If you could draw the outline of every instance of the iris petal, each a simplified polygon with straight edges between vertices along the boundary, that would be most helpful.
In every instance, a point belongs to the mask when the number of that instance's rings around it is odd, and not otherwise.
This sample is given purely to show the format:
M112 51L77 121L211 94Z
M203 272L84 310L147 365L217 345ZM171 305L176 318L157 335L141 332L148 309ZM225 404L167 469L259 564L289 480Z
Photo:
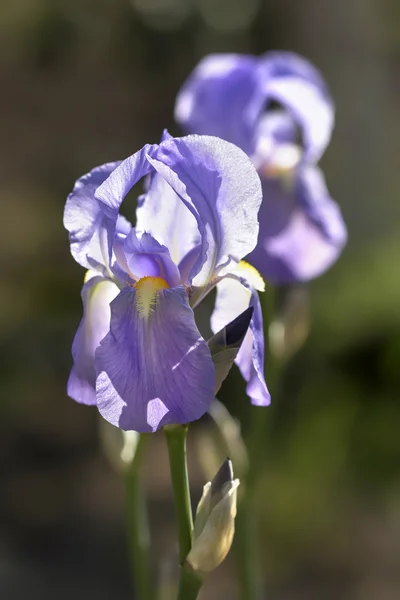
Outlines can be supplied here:
M208 346L201 336L194 321L193 312L189 306L186 290L182 287L160 290L154 310L147 320L139 316L136 305L136 289L127 286L111 304L111 325L109 334L105 337L96 352L96 363L97 379L96 384L98 408L105 419L125 430L134 430L142 432L154 431L167 424L186 423L198 419L207 411L214 394L215 372Z
M145 145L142 149L120 163L95 191L95 197L98 202L100 209L103 226L107 233L108 247L108 257L111 262L114 239L117 225L119 218L118 211L126 195L133 186L143 177L149 174L152 169L146 158L147 154L151 154L157 146L153 145Z
M96 190L118 166L120 162L113 162L97 167L77 180L73 190L67 199L64 212L64 226L68 230L71 247L71 252L76 261L87 269L94 268L101 270L107 263L107 256L104 256L103 240L101 238L102 219L103 215L101 205L95 197ZM127 228L127 222L121 220L121 228ZM104 252L107 254L107 244Z
M95 383L96 378L94 361L95 351L101 340L109 331L110 323L110 302L118 295L119 289L114 283L99 276L94 276L85 283L81 293L83 304L84 314L73 341L72 352L74 363L69 378L67 388L68 395L78 402L90 405L96 404Z
M217 294L215 307L211 319L211 327L213 332L217 332L239 315L250 305L255 307L249 328L235 361L247 383L246 391L253 405L267 406L270 402L270 396L264 379L264 339L261 307L257 292L248 285L243 285L244 279L242 278L242 282L229 276L221 280L217 285Z
M258 67L258 78L262 83L263 90L266 100L275 100L291 113L294 118L302 128L305 146L305 155L307 159L317 162L323 153L330 140L334 122L334 104L326 85L318 71L308 61L293 53L287 52L271 52L265 54L260 61ZM255 104L258 105L258 97Z
M319 159L330 140L334 119L334 105L324 80L317 70L308 61L293 53L287 52L269 52L260 57L230 54L215 54L205 57L198 65L186 81L178 95L175 108L175 118L188 133L194 133L214 135L235 143L251 156L255 151L259 121L271 100L277 101L292 115L303 130L306 158L315 161Z
M346 228L339 207L330 197L321 171L313 166L301 167L293 183L273 179L263 181L263 186L265 199L260 210L260 232L258 246L247 258L268 280L279 283L291 283L297 281L307 281L320 275L332 265L340 255L347 238Z
M170 286L174 286L179 285L181 278L179 269L171 259L168 248L162 245L147 232L143 233L139 238L135 230L133 229L124 241L124 253L129 270L136 279L147 276L160 277L166 280Z
M136 230L138 234L148 232L163 245L168 247L171 257L175 264L179 264L182 259L192 248L200 243L200 234L195 216L188 209L173 189L158 173L154 173L148 191L139 198L136 216Z
M213 135L220 137L237 145L250 155L253 151L252 142L254 128L260 112L260 105L252 111L248 111L255 94L258 94L259 84L256 77L257 57L233 54L213 54L203 58L184 84L177 97L175 108L175 117L186 132Z
M257 215L262 199L260 180L249 158L237 147L218 138L205 136L189 136L185 138L167 140L160 145L153 157L147 158L157 171L171 186L196 218L201 236L201 251L192 269L191 277L195 276L194 285L199 286L206 285L217 272L231 260L238 262L256 246L258 231Z

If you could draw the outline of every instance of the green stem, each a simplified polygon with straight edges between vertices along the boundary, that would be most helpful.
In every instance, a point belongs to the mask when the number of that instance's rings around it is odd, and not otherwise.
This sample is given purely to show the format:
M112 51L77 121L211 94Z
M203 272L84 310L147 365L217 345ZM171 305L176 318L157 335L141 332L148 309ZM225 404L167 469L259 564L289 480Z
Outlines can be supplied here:
M169 456L171 476L173 489L178 530L179 550L179 557L181 566L178 596L178 600L196 600L202 584L202 579L192 571L185 561L192 547L193 523L190 495L190 491L187 466L186 441L188 426L173 425L164 428L166 436Z
M179 551L180 563L183 563L191 548L192 542L193 522L187 466L186 443L186 437L189 426L174 425L164 427L168 449L173 490L178 529Z
M180 576L179 587L178 593L177 600L196 600L201 587L203 583L203 580L195 575L195 574L184 567L182 567Z
M149 568L149 555L150 539L143 487L140 480L140 471L139 467L142 460L145 438L143 434L139 438L134 460L127 470L125 474L126 510L126 516L128 543L131 561L134 587L137 597L143 600L152 600L153 596Z

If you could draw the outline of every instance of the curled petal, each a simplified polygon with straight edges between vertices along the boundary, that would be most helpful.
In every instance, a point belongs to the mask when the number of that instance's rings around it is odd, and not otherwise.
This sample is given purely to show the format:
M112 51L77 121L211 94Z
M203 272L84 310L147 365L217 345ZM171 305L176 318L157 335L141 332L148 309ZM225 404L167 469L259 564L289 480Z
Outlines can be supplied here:
M96 378L94 361L95 351L103 337L108 333L110 325L110 302L118 295L119 289L114 283L99 276L94 276L85 283L81 293L83 304L84 313L73 342L72 351L74 362L68 381L67 392L70 397L80 403L91 405L96 404L95 383Z
M105 419L125 430L144 432L154 431L167 424L187 423L201 417L208 409L214 394L215 372L208 346L201 336L195 324L193 312L189 306L186 290L182 287L160 290L154 310L146 320L139 316L136 304L136 289L127 286L111 304L111 325L109 334L105 337L96 352L96 363L97 379L96 384L98 409Z
M264 201L260 211L260 233L258 246L247 259L269 280L278 283L289 283L309 280L320 275L332 265L340 255L347 238L346 228L338 206L330 197L321 171L315 167L309 166L299 170L295 181L291 182L276 180L263 181Z
M100 270L107 264L107 241L104 249L104 241L101 236L103 216L101 204L95 197L96 190L118 166L120 162L113 162L97 167L76 181L73 191L67 198L64 213L64 226L68 230L71 247L71 252L76 261L87 269L94 268ZM128 225L126 221L121 221L121 227L126 229Z
M108 259L111 263L115 233L118 233L117 226L119 219L119 209L126 195L133 186L143 177L149 174L153 170L147 160L147 154L151 154L157 146L153 145L146 145L140 150L120 163L95 191L95 197L99 204L103 226L107 233L108 249Z
M214 54L204 57L184 84L177 97L175 108L175 118L186 132L213 135L234 143L250 154L252 150L254 127L259 115L260 107L255 107L251 112L248 108L254 105L250 102L258 92L259 86L256 76L257 58L250 56L231 54Z
M217 332L240 314L249 306L253 306L254 310L249 328L235 361L247 383L246 391L253 405L267 406L270 402L270 396L264 379L264 338L261 306L257 292L246 283L242 275L240 279L229 276L222 279L217 285L217 294L215 307L211 319L211 327L213 332Z
M305 147L305 158L317 162L323 153L330 140L334 122L334 105L325 83L318 71L307 61L294 53L286 52L272 52L264 55L259 64L258 76L262 84L266 100L275 100L291 113L294 118L302 128Z
M201 251L192 269L191 277L196 276L193 284L197 286L206 285L215 274L231 260L238 262L255 247L259 228L257 216L262 197L260 180L249 158L237 147L218 138L205 136L189 136L185 138L167 140L160 145L154 156L148 159L160 175L168 182L195 217L201 237Z
M136 232L133 228L129 235L125 238L123 248L125 259L124 263L128 268L134 279L139 279L146 276L155 277L160 277L168 282L168 286L175 286L180 284L180 273L178 268L171 259L168 249L157 241L148 233L143 233L141 237L137 236Z

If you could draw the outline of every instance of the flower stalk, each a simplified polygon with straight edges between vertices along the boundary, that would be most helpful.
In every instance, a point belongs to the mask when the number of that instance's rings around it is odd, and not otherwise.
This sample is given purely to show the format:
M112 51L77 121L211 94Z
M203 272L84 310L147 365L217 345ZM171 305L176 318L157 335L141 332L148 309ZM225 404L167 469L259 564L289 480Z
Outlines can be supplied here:
M188 426L173 425L164 427L167 442L173 491L177 521L179 548L179 556L180 564L182 564L189 553L192 545L193 521L187 465L186 440Z
M151 584L149 560L150 539L144 493L140 475L140 465L142 461L146 435L141 434L137 445L134 459L124 473L125 483L126 507L126 520L128 543L134 588L136 592L137 597L146 600L153 600L154 596L154 591Z

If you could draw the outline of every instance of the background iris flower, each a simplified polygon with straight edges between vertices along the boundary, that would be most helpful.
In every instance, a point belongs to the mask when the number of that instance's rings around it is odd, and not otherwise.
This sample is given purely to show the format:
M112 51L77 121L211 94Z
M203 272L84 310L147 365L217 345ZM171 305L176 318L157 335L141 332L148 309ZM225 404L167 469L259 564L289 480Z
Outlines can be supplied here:
M255 247L258 233L257 216L262 198L260 180L250 160L240 149L225 141L209 136L190 136L180 139L164 134L160 145L149 145L120 163L109 163L96 168L77 181L66 202L64 224L69 233L72 254L76 261L89 270L82 291L84 314L75 337L72 350L74 362L68 383L68 394L78 402L97 405L104 418L124 430L153 431L167 424L186 423L200 418L208 409L215 393L215 369L209 348L196 325L193 310L214 286L219 288L212 323L214 331L221 329L251 304L254 310L249 330L237 358L237 363L248 383L247 391L254 403L268 404L269 396L263 375L264 347L261 310L255 287L260 288L262 283L256 271L239 261ZM135 229L118 211L126 195L135 183L147 175L147 190L139 200ZM234 291L241 291L237 297L231 296Z
M337 259L347 239L346 229L338 205L330 198L322 171L316 165L329 142L334 122L334 105L326 85L318 71L307 61L291 52L270 52L260 57L234 54L216 54L205 57L185 82L177 98L175 110L176 119L187 132L216 135L241 147L252 159L261 177L263 189L263 201L259 216L260 232L258 243L248 260L269 280L278 283L305 281L320 275Z

